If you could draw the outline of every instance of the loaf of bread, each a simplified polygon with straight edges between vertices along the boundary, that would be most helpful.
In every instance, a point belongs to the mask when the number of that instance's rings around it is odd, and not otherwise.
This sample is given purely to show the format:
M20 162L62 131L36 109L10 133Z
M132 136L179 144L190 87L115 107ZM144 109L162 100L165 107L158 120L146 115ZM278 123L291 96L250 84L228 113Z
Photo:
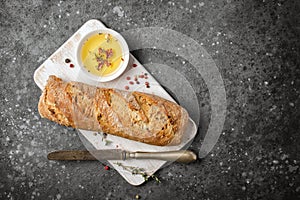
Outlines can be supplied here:
M66 82L59 78L51 75L48 80L39 101L38 109L41 116L62 125L69 126L79 129L102 132L149 144L162 146L169 145L176 145L180 143L186 125L188 121L188 115L185 109L175 103L154 95L140 92L131 92L108 88L101 88L77 82Z

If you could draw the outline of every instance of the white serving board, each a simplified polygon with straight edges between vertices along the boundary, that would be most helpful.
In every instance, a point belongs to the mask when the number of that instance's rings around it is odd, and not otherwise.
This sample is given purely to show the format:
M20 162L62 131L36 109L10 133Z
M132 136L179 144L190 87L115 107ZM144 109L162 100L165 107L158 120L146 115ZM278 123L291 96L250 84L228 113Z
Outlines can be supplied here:
M82 82L100 87L105 87L116 88L124 90L125 85L130 86L129 91L137 91L155 94L169 100L174 101L172 98L140 63L130 54L130 58L128 66L125 72L118 78L112 81L104 83L95 82L89 79L82 74L78 65L75 61L76 59L76 54L75 49L82 36L86 33L106 26L98 20L93 19L88 21L39 67L34 74L34 81L42 91L45 86L49 75L55 75L67 81L75 81ZM134 141L111 135L106 136L106 140L113 141L108 145L105 144L102 133L96 134L92 131L78 130L82 135L86 139L97 149L122 149L130 151L164 151L179 150L185 148L190 145L197 132L197 128L194 122L190 119L181 144L176 146L166 146L162 147L158 146L150 145ZM123 165L143 168L150 175L154 174L159 169L167 163L165 161L153 160L130 160L126 161L108 161L125 179L129 183L133 185L139 185L144 182L144 178L140 175L134 175L130 172L117 165L116 162L122 163ZM131 85L126 78L130 75L131 79L134 75L139 75L147 73L148 79L139 79L140 84ZM69 64L65 63L65 58L69 58L76 67L70 68ZM145 81L149 82L150 88L146 88Z

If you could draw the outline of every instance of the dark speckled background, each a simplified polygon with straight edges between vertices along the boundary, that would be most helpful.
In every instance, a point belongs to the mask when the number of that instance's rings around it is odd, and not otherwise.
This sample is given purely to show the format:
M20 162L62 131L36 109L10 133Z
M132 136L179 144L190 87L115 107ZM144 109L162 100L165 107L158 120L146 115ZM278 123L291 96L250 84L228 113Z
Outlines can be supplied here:
M0 123L1 130L0 141L0 199L134 199L137 194L143 199L300 199L300 155L300 131L299 127L300 109L299 97L300 89L300 4L299 0L215 1L126 1L93 1L75 2L34 0L36 1L2 1L0 11L1 36L0 51L0 110L1 114ZM37 109L38 98L41 92L32 79L36 68L75 32L83 23L92 18L98 19L119 32L135 28L155 26L172 29L185 34L201 44L212 57L221 73L225 86L228 106L226 119L221 137L212 152L204 159L188 165L174 163L156 172L162 182L159 184L152 180L138 187L131 186L113 169L106 171L99 162L49 162L46 157L47 153L55 149L80 149L84 148L74 129L62 127L39 117ZM191 73L187 78L196 91L201 107L203 130L205 130L210 119L210 109L208 91L203 80L196 79ZM182 65L182 59L170 54L153 50L137 50L133 54L143 63L153 61L177 67ZM198 135L190 148L196 152L200 149L202 136ZM182 66L190 67L188 63Z

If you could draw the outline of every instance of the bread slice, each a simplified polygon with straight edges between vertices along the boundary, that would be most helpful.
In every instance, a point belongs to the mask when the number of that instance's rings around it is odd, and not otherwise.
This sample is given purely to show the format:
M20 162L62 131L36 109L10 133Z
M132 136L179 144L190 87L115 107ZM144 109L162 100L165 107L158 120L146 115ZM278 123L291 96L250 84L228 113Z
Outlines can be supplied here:
M41 116L57 123L79 129L102 132L149 144L162 146L169 145L176 145L180 143L186 125L188 120L188 115L185 109L175 103L154 95L138 92L131 92L108 88L101 88L78 82L66 82L55 76L51 75L48 80L39 101L38 108Z

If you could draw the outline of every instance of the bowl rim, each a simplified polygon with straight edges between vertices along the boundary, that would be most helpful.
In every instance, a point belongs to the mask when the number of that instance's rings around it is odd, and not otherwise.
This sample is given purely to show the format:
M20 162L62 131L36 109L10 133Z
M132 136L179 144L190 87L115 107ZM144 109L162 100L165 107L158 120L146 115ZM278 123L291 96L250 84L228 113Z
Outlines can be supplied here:
M98 28L100 29L93 30L89 32L82 36L76 48L76 60L77 64L80 68L80 73L82 72L83 74L87 76L91 79L98 82L107 82L115 79L119 77L126 69L128 65L129 61L129 54L130 54L128 45L126 41L121 34L112 29L106 28ZM81 50L84 43L87 39L94 35L101 33L108 33L110 34L117 39L121 47L122 51L122 57L123 59L120 65L115 71L108 75L104 76L98 76L93 74L89 72L85 69L81 60Z

